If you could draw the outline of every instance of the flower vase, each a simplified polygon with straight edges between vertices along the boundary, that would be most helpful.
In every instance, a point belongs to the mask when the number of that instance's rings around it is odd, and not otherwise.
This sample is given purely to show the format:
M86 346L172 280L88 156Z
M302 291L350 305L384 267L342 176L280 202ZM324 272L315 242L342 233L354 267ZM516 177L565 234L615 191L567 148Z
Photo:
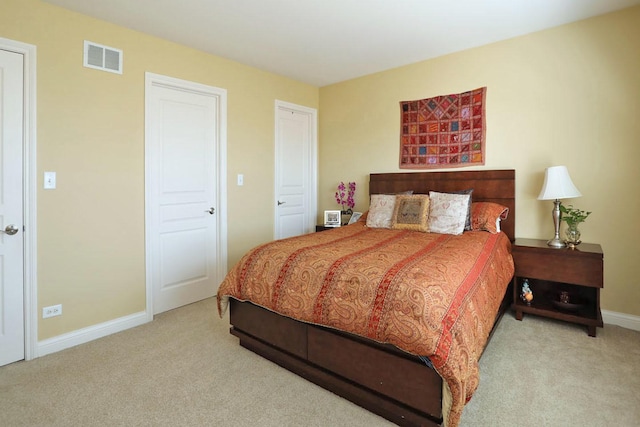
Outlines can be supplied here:
M565 241L568 247L574 248L581 243L580 239L581 235L577 224L569 224L567 229L565 231L566 240Z
M349 210L341 210L341 225L346 226L344 225L348 225L350 219L353 213L351 209L347 209Z

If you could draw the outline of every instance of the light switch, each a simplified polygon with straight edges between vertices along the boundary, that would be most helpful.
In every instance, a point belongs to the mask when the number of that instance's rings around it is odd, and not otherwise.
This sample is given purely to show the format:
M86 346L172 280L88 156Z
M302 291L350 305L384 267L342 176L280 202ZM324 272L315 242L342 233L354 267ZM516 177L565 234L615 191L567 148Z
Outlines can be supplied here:
M237 177L237 185L239 186L243 186L243 181L244 179L243 174L238 174Z
M56 172L44 172L44 189L55 189L56 187Z

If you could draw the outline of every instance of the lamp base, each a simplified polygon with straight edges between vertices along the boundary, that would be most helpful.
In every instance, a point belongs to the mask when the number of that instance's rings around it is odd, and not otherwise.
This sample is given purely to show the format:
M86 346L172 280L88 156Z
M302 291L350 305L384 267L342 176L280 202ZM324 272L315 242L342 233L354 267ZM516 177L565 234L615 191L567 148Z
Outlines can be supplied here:
M563 248L567 245L560 239L559 235L560 227L561 214L560 207L561 203L559 199L554 200L554 207L552 211L552 215L554 224L554 229L555 231L554 238L548 241L547 245L553 248Z
M566 247L566 245L563 241L556 237L552 239L547 242L547 245L554 248L562 248Z

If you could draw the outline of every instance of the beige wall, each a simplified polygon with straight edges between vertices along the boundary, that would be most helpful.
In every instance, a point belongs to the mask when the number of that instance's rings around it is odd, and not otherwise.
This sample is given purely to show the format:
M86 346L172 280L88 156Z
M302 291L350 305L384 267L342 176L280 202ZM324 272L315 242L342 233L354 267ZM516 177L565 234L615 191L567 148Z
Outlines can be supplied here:
M144 80L146 71L223 88L228 91L228 243L229 268L248 248L273 238L273 169L274 103L276 99L316 108L319 102L318 88L100 21L34 0L2 0L0 15L0 36L37 46L37 168L39 181L44 170L57 172L57 189L37 192L38 237L38 307L63 303L63 316L38 321L40 340L145 310L144 197ZM82 61L84 39L124 50L124 75L119 75L83 68ZM245 175L245 186L234 185L237 172Z
M398 172L399 126L399 102L465 91L487 85L487 132L486 169L514 168L517 176L517 237L552 238L551 202L537 200L546 166L565 164L574 182L583 194L582 198L565 201L593 213L581 228L584 241L601 243L605 254L605 287L602 293L602 308L609 310L640 316L640 282L635 268L640 260L640 222L634 217L640 206L640 6L623 11L360 78L321 88L319 211L337 208L332 196L339 181L357 181L356 210L367 209L367 177L370 172Z

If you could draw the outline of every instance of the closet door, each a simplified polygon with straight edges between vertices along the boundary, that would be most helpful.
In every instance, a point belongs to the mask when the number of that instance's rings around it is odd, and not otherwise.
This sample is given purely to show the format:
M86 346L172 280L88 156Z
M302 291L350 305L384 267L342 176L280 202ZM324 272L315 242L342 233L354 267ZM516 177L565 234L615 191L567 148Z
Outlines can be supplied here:
M24 359L25 355L24 292L24 244L23 221L23 101L23 70L24 58L22 54L0 50L0 366Z
M148 270L152 284L154 314L214 296L222 274L226 272L226 259L221 252L227 247L220 229L225 226L220 190L222 132L226 99L225 91L175 79L164 81L158 77L147 85L147 108L146 115L147 137L147 214L149 259Z

